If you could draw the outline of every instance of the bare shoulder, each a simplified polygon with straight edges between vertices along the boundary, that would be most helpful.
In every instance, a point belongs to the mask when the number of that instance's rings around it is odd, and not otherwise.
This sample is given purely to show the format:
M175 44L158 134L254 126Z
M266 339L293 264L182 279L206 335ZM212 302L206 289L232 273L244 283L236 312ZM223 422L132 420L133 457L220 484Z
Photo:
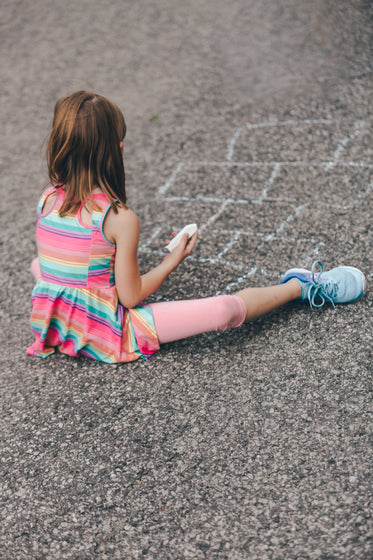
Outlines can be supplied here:
M117 213L114 212L113 209L110 209L107 215L106 221L110 224L115 228L132 227L139 224L139 220L137 216L134 211L128 208L119 207Z
M128 208L119 207L116 214L111 208L107 214L104 224L104 232L106 237L113 243L117 243L121 238L134 235L138 238L139 230L139 220L134 211Z

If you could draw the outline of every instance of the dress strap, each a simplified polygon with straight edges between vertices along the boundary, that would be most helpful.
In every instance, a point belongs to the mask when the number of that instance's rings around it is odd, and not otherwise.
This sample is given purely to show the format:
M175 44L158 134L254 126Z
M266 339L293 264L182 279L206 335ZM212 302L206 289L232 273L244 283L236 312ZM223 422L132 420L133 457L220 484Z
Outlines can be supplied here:
M109 245L114 245L107 240L103 230L103 225L106 217L111 207L111 204L104 194L103 196L97 197L96 201L99 205L101 209L99 212L92 210L92 229L94 234L101 236L105 243Z
M38 216L39 217L43 216L44 217L52 212L56 205L59 197L60 191L59 186L49 186L42 194L38 202L37 208L37 212ZM43 214L42 215L42 210L46 201L48 197L56 193L57 193L57 195L55 199L55 201L52 207L47 213Z

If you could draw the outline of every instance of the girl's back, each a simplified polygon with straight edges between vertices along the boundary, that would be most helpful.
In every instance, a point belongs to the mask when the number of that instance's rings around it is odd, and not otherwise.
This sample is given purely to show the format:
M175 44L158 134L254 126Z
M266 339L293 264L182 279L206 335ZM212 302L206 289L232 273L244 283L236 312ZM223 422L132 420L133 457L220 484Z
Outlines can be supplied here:
M37 239L39 250L39 261L43 279L67 286L77 286L85 288L110 287L114 286L114 267L115 245L106 240L103 230L103 222L111 206L104 193L97 192L92 195L101 210L97 211L92 210L91 217L91 226L82 221L82 205L76 215L68 215L61 217L59 213L65 198L65 191L61 188L49 187L40 199L38 213ZM42 209L45 201L51 195L55 195L51 208L45 212Z

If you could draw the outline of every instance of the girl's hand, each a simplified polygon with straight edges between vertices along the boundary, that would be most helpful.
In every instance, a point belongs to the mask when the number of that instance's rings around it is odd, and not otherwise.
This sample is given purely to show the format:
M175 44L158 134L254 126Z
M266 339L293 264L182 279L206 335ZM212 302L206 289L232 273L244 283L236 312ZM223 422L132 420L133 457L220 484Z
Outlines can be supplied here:
M187 233L184 234L181 239L177 246L168 254L164 257L163 262L168 264L172 264L175 269L186 257L190 255L196 244L198 236L198 231L189 238ZM174 231L171 236L175 237L176 233Z
M110 209L104 223L104 232L108 239L116 244L115 269L115 286L120 301L124 307L133 308L157 290L172 271L192 252L197 240L197 232L188 240L188 233L183 236L180 242L169 254L165 256L161 263L146 273L141 275L137 256L140 226L138 218L134 212L129 209L120 208L116 214Z

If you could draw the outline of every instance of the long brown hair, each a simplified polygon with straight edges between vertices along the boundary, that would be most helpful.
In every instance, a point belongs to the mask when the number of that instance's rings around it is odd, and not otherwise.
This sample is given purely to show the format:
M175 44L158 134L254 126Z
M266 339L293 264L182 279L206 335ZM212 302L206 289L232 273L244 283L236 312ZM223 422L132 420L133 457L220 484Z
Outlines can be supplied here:
M52 184L60 185L65 192L66 196L59 212L61 216L77 212L80 205L86 203L91 197L93 208L95 204L92 195L93 188L99 187L106 195L110 201L114 212L117 212L116 199L125 207L126 203L125 180L125 175L122 152L120 144L124 139L126 131L126 124L121 110L112 102L103 96L85 91L79 91L58 100L55 106L53 124L47 147L47 157L49 177Z

